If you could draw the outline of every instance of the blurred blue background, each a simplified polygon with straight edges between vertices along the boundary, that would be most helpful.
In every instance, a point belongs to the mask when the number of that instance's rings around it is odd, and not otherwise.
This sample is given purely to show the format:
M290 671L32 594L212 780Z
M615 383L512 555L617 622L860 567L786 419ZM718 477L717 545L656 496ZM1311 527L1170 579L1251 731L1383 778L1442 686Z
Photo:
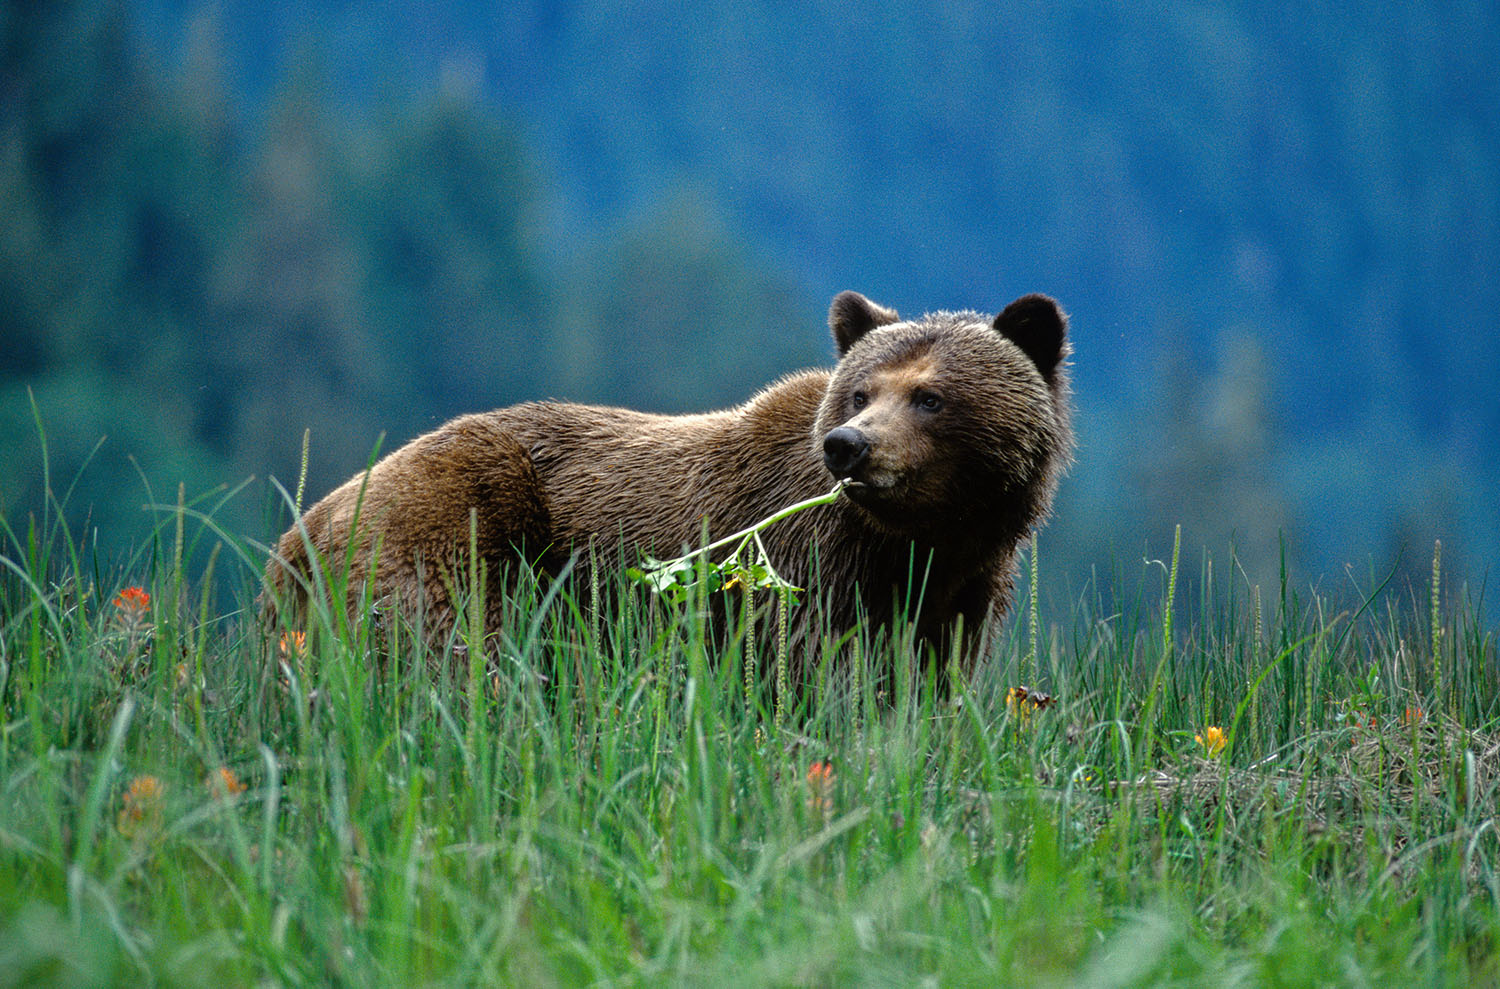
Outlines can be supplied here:
M0 7L0 508L15 528L41 506L44 472L31 395L41 416L55 489L75 481L68 516L107 552L138 543L153 519L141 504L203 494L256 478L214 512L226 529L264 539L282 523L270 476L294 486L304 428L311 428L310 501L364 465L382 433L386 451L457 412L550 396L673 411L736 403L781 372L832 360L823 316L834 293L852 287L911 316L936 307L994 310L1027 291L1052 293L1071 312L1080 451L1042 545L1045 573L1071 595L1098 573L1169 552L1173 528L1226 569L1233 546L1246 583L1275 581L1283 556L1297 585L1354 590L1394 567L1399 581L1420 588L1440 537L1448 580L1479 587L1500 559L1500 276L1500 10L1490 1L1436 5L1142 4L780 4L337 2L59 0Z

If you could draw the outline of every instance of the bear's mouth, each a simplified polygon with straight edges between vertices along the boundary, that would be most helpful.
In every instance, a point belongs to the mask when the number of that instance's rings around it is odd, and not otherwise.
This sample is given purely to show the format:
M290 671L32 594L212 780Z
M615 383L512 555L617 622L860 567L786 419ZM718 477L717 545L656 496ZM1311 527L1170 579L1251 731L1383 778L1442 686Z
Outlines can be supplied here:
M842 480L844 493L852 500L861 505L882 501L888 498L896 486L895 479L888 476L871 477L867 476L861 478L847 477Z

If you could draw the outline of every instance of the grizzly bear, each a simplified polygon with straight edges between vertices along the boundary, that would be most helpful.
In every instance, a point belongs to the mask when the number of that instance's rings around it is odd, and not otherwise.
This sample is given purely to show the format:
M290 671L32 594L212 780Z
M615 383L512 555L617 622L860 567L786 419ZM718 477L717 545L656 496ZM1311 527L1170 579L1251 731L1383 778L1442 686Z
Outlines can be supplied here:
M524 565L541 574L586 573L616 574L648 554L664 558L741 528L848 479L836 502L800 512L766 529L761 538L778 573L808 591L793 611L795 653L866 622L879 629L908 614L919 642L947 650L954 626L961 628L962 662L972 665L981 636L1008 608L1018 547L1045 517L1072 448L1067 370L1066 318L1053 299L1038 294L1021 297L992 318L973 312L935 312L911 322L851 291L834 298L828 318L839 357L836 368L793 373L731 410L675 416L557 402L537 402L459 417L395 451L318 502L280 540L266 570L271 602L302 603L315 585L308 550L335 566L352 558L351 603L363 590L411 615L422 614L435 644L454 628L454 579L466 573L471 537L490 580L485 620L491 632L499 625L504 587Z

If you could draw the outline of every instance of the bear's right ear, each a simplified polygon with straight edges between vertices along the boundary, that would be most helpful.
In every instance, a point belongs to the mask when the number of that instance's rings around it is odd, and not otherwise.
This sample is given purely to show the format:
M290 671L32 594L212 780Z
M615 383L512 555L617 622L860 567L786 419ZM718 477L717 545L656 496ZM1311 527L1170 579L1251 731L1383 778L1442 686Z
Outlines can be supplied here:
M1031 294L1012 302L994 319L993 328L1016 344L1035 364L1045 380L1052 383L1053 373L1064 356L1067 319L1053 299L1042 294Z
M900 321L896 311L875 304L857 292L845 291L836 296L831 305L829 315L829 325L835 339L839 355L843 356L855 343L872 329Z

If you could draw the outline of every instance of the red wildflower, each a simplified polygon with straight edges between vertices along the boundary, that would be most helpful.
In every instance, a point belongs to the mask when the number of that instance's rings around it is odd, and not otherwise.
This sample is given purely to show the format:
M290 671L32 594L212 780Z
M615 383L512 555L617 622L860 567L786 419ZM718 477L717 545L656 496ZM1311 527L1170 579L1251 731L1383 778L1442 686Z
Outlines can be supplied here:
M831 761L816 761L811 764L806 779L809 791L808 804L810 809L820 811L826 814L832 811L832 794L834 782L834 768Z
M141 586L131 586L125 588L118 593L114 601L115 607L128 616L140 616L148 610L150 605L150 595Z

